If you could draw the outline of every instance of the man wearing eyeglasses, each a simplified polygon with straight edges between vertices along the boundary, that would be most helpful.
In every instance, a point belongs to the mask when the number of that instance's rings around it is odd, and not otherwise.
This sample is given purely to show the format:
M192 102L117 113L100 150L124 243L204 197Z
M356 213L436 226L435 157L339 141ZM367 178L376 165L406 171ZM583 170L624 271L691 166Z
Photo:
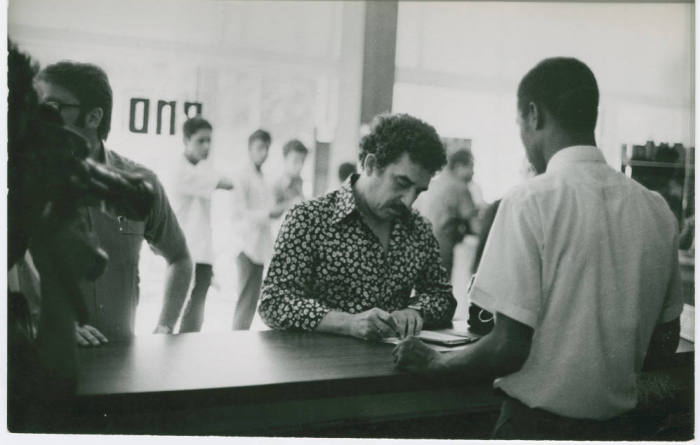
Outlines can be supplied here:
M139 298L139 282L138 267L140 251L144 238L156 253L164 257L167 263L166 279L162 309L155 333L171 333L182 308L192 275L192 263L183 233L172 210L160 181L153 172L105 147L104 143L110 131L112 107L112 92L106 73L95 65L63 61L47 67L36 76L35 85L40 102L53 107L60 112L66 126L85 137L89 145L91 159L116 169L141 175L149 181L155 190L156 198L148 218L144 221L132 221L122 216L87 205L80 210L90 230L98 237L101 246L109 256L109 262L104 274L95 281L80 283L89 311L89 323L82 326L76 326L76 341L83 346L97 346L110 340L132 336L134 332L135 313Z

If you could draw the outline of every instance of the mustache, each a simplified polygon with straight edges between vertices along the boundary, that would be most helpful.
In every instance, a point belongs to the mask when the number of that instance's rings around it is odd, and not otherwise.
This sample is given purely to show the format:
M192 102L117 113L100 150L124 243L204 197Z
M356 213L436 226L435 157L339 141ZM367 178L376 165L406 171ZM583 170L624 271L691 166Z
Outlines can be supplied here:
M407 207L402 203L394 203L388 206L390 207L388 208L398 213L403 216L410 214L410 209Z

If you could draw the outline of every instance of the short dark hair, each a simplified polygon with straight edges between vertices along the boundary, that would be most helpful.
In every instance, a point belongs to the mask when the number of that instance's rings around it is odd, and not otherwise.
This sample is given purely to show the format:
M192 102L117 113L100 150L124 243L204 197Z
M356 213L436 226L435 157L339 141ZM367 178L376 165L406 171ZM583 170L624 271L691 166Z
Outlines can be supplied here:
M433 174L446 165L446 156L445 149L434 127L419 119L406 114L383 114L376 117L372 123L370 133L363 137L360 143L359 159L362 166L367 155L372 154L376 155L378 168L383 168L400 158L404 153L408 153L411 160L423 167Z
M66 89L76 96L81 105L78 121L84 123L87 112L95 108L101 108L103 112L102 121L97 129L97 133L101 140L106 140L111 128L111 121L113 102L113 96L108 77L105 71L96 65L71 61L62 61L44 68L37 76L36 80L50 83Z
M464 149L459 149L449 156L448 164L450 169L453 170L458 166L463 165L474 165L474 157L471 151L472 150Z
M345 181L349 176L357 172L357 168L355 164L347 162L340 164L338 171L338 176L341 183Z
M529 103L533 102L547 110L565 131L575 134L593 132L596 125L599 101L599 90L594 74L586 64L574 58L557 57L543 60L528 72L521 81L518 88L518 109L522 115L527 115Z
M296 152L302 154L306 156L309 150L307 148L302 142L296 139L293 139L284 144L283 149L283 156L286 157L292 152Z
M259 140L269 146L272 140L270 133L262 129L258 129L251 134L248 139L248 145L250 146L255 140Z
M184 136L189 139L200 130L205 129L212 130L213 128L211 124L206 120L198 116L196 117L190 118L185 121L182 128Z

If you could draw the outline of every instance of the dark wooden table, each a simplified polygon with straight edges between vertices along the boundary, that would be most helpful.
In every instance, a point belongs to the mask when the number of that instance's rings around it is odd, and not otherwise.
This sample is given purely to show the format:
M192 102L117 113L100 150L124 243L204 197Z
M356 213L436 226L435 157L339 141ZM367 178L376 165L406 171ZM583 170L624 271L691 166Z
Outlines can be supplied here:
M498 409L499 401L489 385L414 376L395 370L391 353L393 345L325 334L279 331L239 332L140 336L126 342L113 342L97 348L81 350L78 396L75 412L76 431L89 433L266 435L335 425L339 422L369 422Z
M76 433L199 435L280 435L338 426L349 423L357 424L495 410L501 405L490 385L452 379L432 379L406 374L395 369L391 353L393 345L325 334L279 331L238 331L225 333L140 336L126 342L113 342L100 347L81 350L78 396L74 413ZM684 342L674 363L666 362L663 367L692 366L693 354L692 343ZM454 322L452 332L466 333L465 322Z

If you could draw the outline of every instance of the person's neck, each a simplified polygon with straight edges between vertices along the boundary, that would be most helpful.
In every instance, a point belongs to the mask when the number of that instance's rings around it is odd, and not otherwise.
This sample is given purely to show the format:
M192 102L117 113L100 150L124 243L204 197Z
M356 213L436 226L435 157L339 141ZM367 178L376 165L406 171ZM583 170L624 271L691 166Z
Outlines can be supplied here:
M594 134L577 136L573 136L568 134L559 132L552 135L544 149L544 158L546 165L548 165L552 157L557 153L563 149L574 146L597 146Z
M89 153L89 158L97 162L104 162L106 156L104 151L104 147L102 142L99 138L95 137L86 137L88 144L90 155Z
M195 165L197 165L200 160L198 159L190 153L189 154L186 150L184 153L185 158L192 164Z
M259 165L257 164L251 159L250 164L251 162L251 164L257 172L261 173L262 172L261 167L262 169L262 164Z
M448 167L446 170L447 173L452 180L466 184L467 184L472 180L466 181L454 171Z
M387 222L378 218L371 210L365 199L369 186L367 179L364 175L360 175L356 182L352 186L352 190L355 200L358 209L362 215L370 224L377 225L385 224Z

